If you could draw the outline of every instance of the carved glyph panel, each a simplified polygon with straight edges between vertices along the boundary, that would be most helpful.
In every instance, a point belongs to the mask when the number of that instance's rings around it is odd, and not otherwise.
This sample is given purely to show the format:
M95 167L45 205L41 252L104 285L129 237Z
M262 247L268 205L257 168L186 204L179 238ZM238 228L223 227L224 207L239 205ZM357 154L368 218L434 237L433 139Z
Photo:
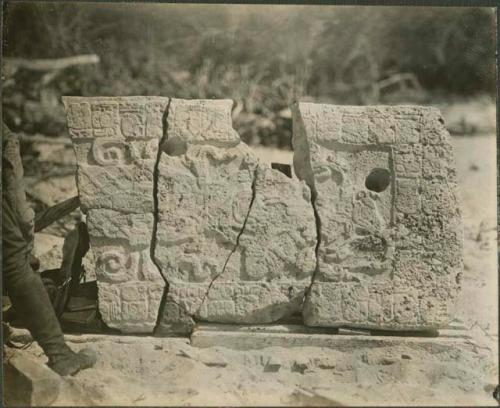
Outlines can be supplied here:
M320 244L318 250L318 266L310 292L307 297L304 312L305 323L310 325L371 327L385 329L433 329L450 321L450 308L457 294L462 268L462 239L461 222L456 195L456 179L449 136L443 125L439 112L432 108L404 107L344 107L301 103L294 107L294 162L296 174L311 186L320 227Z
M125 332L152 332L155 326L165 286L165 282L151 258L151 247L154 223L154 171L160 140L163 134L163 119L169 98L151 97L131 97L99 98L63 97L67 114L69 133L72 138L78 165L77 182L82 209L86 214L98 286L99 309L105 323L109 326Z
M156 258L170 287L163 319L164 326L176 331L188 331L195 320L240 323L262 323L275 321L294 312L300 312L304 290L309 285L314 265L315 229L313 212L309 202L309 188L302 182L290 179L260 162L232 129L230 113L232 102L186 101L172 99L168 117L168 130L159 167L158 191L159 213Z

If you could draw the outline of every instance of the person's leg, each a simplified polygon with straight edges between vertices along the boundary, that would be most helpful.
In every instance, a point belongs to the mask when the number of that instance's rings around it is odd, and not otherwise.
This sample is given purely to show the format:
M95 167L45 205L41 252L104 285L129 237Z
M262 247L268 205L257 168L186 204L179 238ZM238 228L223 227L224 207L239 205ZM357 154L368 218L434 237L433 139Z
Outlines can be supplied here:
M18 175L23 173L20 158L12 156L19 155L19 150L8 145L6 150L4 144L2 178L4 188L2 200L2 243L3 247L2 262L2 272L3 282L14 309L24 322L34 338L42 348L49 359L48 365L55 371L62 375L74 374L81 369L92 366L95 362L95 356L90 353L74 353L65 343L62 331L47 293L39 275L33 271L30 265L30 258L33 245L33 234L30 228L29 212L24 193L18 190L25 189Z
M47 293L39 275L32 270L29 264L29 257L26 253L26 246L10 207L7 203L3 201L3 217L2 221L3 233L3 275L4 283L14 309L26 325L35 340L42 348L49 359L48 366L61 375L71 375L82 369L90 367L96 362L95 355L86 351L82 353L74 353L65 342L62 331Z

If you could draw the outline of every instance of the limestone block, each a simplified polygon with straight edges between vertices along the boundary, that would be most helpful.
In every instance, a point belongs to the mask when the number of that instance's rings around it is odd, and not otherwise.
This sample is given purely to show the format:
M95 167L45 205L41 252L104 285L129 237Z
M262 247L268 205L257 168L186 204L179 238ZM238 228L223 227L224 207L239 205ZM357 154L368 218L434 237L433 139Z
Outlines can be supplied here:
M449 312L458 290L462 264L462 226L456 194L456 181L451 143L438 110L423 107L347 107L300 103L294 107L294 172L311 187L319 230L318 262L311 290L306 298L304 317L306 324L316 326L346 326L400 330L417 329L432 329L445 325L450 319Z
M223 273L214 282L199 312L200 319L207 321L235 323L269 323L301 311L305 289L309 286L316 262L315 254L316 236L314 216L310 202L310 189L302 182L289 178L280 172L260 165L257 170L254 189L254 196L244 228L238 240L238 244Z
M240 137L232 127L231 112L233 100L193 100L173 99L168 111L168 144L172 145L178 142L185 144L208 144L212 143L217 145L224 144L231 144L236 145L240 143Z
M195 323L193 319L224 322L271 322L300 309L304 290L309 284L315 264L315 237L313 212L309 203L310 189L302 182L288 178L278 171L268 168L256 158L245 144L240 142L238 136L232 128L230 114L231 104L226 101L185 101L173 99L169 107L167 136L159 164L158 195L158 229L155 257L169 286L162 324L174 331L189 331Z
M151 242L153 231L154 218L153 214L124 214L110 210L97 209L88 211L87 222L94 260L95 270L98 287L99 309L103 319L108 326L119 329L124 332L152 332L155 326L165 285L164 281L157 267L151 259Z
M159 142L163 134L163 119L169 98L155 97L97 97L93 98L77 97L64 97L63 100L67 114L69 132L73 142L78 165L77 183L83 212L93 208L102 208L134 213L153 212L153 173L157 156Z
M61 389L62 378L44 364L33 359L18 352L9 358L4 364L4 368L3 401L6 406L50 406L57 398Z
M443 336L435 337L371 335L355 335L349 334L337 335L318 332L308 333L301 330L295 331L272 331L268 329L263 330L262 326L247 326L243 331L239 327L231 326L220 329L216 327L211 330L208 324L193 331L190 337L192 347L203 348L224 348L236 350L256 350L274 347L292 348L297 347L315 347L328 348L340 351L350 356L360 350L384 349L383 355L389 355L389 351L402 346L407 350L419 352L443 353L460 350L474 350L477 346L470 338ZM338 359L333 362L327 361L318 364L318 367L322 368L333 363L339 364Z
M75 150L78 165L77 182L82 209L86 214L98 288L99 309L105 324L125 332L152 332L155 326L166 282L151 257L151 250L155 220L154 175L160 141L163 136L164 118L168 104L168 98L154 97L132 97L100 98L64 97L63 101L67 112L68 126Z

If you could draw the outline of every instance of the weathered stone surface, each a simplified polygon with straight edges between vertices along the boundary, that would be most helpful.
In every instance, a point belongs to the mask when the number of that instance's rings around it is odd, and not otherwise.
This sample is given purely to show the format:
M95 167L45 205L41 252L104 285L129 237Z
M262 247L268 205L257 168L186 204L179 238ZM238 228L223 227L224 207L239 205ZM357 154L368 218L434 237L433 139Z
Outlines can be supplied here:
M78 164L77 182L82 209L86 214L99 291L99 307L101 315L108 326L127 332L152 332L155 326L165 283L158 269L151 259L151 245L154 227L154 173L160 139L163 135L163 119L168 103L168 98L154 97L133 97L97 98L63 97L67 114L69 131L73 142Z
M304 310L305 323L314 326L345 326L390 329L432 329L446 324L449 319L449 310L458 290L462 267L462 239L461 222L456 195L456 180L450 141L438 110L431 108L409 107L346 107L301 103L294 106L294 165L296 174L311 186L320 236L317 268Z
M69 132L73 142L78 164L77 182L82 209L103 208L124 212L153 212L153 172L157 155L159 141L163 134L163 117L169 98L155 97L99 97L94 98L76 97L64 97L63 101L67 112Z
M160 328L172 332L189 332L196 321L255 324L275 322L303 310L306 325L410 330L434 329L445 324L459 284L461 269L461 222L455 195L455 172L449 139L437 109L410 107L344 107L300 103L294 110L294 168L301 181L260 162L231 127L231 100L184 100L155 97L64 98L78 165L77 179L82 209L86 213L98 282L100 311L107 325L129 332L152 332L158 319ZM157 317L166 281L169 286L161 316Z
M3 401L6 406L50 406L57 398L61 389L62 378L45 365L21 354L17 354L10 357L4 364L4 368Z
M167 136L159 166L158 195L159 220L155 258L170 285L162 323L175 331L188 331L196 320L240 323L271 322L300 310L304 291L309 284L315 264L315 242L314 217L309 201L309 190L305 183L287 177L278 171L268 168L255 157L232 129L230 111L232 104L228 101L184 101L173 99L170 104Z

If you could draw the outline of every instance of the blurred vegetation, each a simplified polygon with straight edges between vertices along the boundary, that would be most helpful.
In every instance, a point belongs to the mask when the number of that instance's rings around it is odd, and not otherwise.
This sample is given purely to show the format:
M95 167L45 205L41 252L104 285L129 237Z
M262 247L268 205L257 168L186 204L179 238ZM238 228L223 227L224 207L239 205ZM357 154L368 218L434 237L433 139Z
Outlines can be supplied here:
M445 99L495 94L495 17L493 9L477 8L287 6L267 5L215 5L68 3L4 2L4 56L19 58L57 58L83 54L97 54L100 58L99 65L68 67L47 90L40 86L37 76L29 72L17 71L12 87L4 87L4 114L11 127L30 133L61 134L65 128L59 95L161 95L182 98L230 98L234 100L234 125L244 141L287 148L290 142L291 126L289 106L298 99L344 104L401 103L434 103ZM26 119L26 102L44 99L54 101L46 116Z

